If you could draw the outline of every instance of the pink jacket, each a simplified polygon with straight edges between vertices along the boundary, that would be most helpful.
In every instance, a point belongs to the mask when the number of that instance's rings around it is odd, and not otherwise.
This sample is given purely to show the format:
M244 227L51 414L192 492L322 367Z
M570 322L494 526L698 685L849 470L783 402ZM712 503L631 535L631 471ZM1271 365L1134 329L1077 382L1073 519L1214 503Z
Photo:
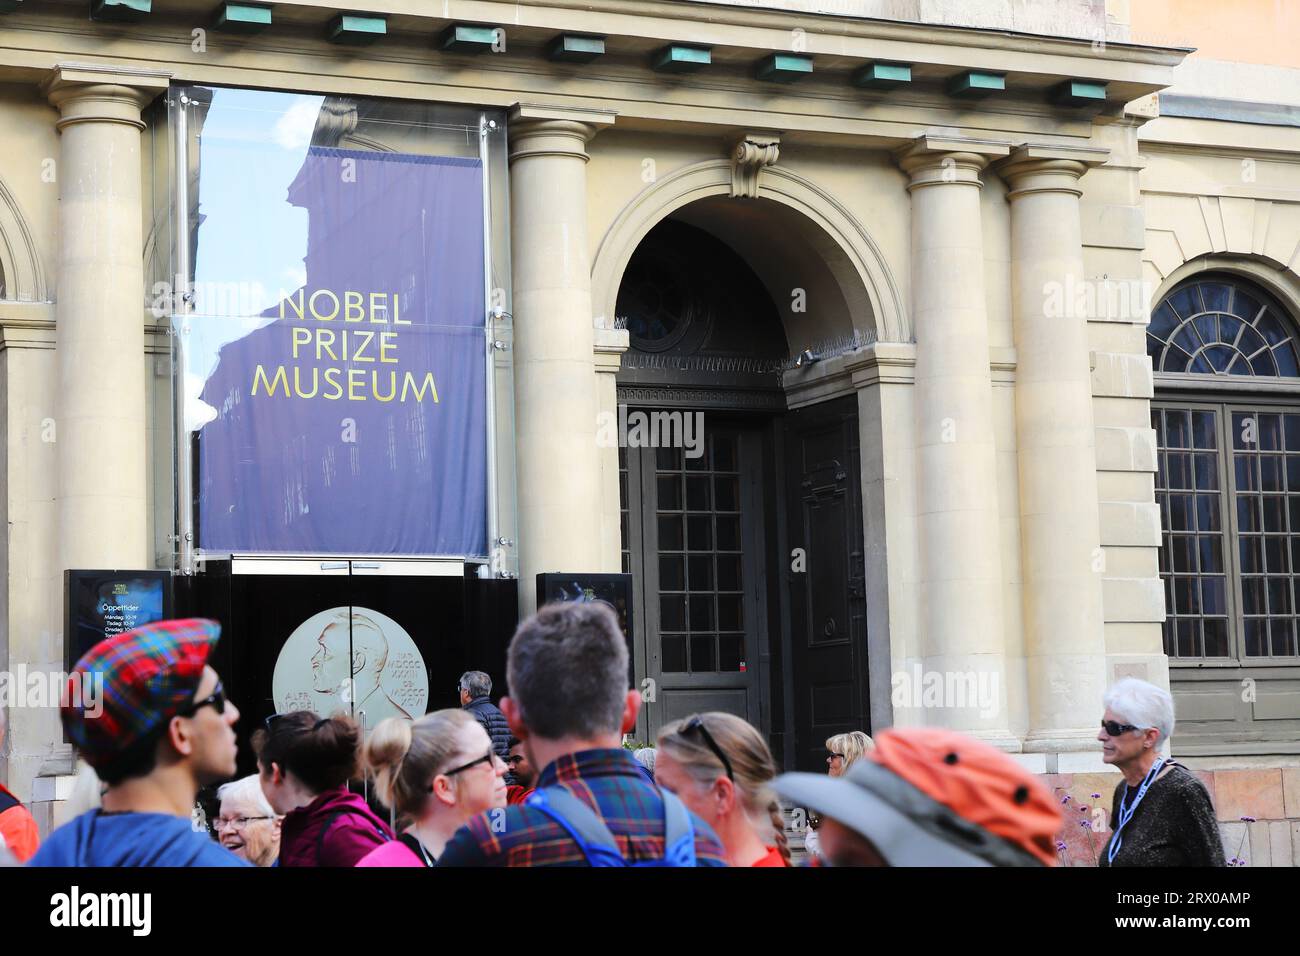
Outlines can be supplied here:
M378 847L371 851L356 864L357 867L423 867L425 862L400 840L394 840Z

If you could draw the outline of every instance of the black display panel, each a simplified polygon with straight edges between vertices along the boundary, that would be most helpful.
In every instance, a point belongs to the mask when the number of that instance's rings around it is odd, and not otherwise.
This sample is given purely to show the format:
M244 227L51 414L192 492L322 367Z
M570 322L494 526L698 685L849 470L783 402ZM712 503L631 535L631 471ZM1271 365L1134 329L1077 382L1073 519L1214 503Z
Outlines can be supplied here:
M249 739L269 715L287 710L310 709L322 715L345 711L370 729L387 716L416 717L433 710L459 707L457 680L467 670L485 670L494 680L493 698L505 693L505 651L517 620L517 582L473 577L431 577L376 575L308 575L230 574L227 562L208 562L205 571L178 589L178 602L189 615L214 617L223 624L223 636L211 660L241 714L236 729L240 747L239 774L257 770Z
M617 573L575 573L553 572L537 574L536 581L538 607L551 602L583 602L600 601L609 605L615 611L628 648L629 662L628 682L630 688L635 686L634 648L633 639L634 632L632 575Z
M171 616L173 603L170 570L87 570L73 569L64 571L64 669L69 672L84 654L103 639Z

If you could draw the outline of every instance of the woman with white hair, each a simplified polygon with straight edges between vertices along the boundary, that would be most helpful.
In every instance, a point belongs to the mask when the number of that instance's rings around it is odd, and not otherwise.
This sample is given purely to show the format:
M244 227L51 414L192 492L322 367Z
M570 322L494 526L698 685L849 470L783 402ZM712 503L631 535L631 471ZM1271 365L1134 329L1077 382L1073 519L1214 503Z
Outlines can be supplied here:
M1170 693L1146 681L1128 677L1117 681L1104 695L1105 710L1098 739L1102 744L1103 762L1114 765L1124 775L1114 794L1111 818L1111 835L1100 856L1099 866L1225 866L1222 841L1213 806L1206 788L1192 772L1159 752L1174 729L1174 707Z
M217 791L220 804L219 815L214 824L219 842L236 856L256 866L269 867L275 863L279 854L281 828L283 816L276 814L263 792L259 775L255 774L221 785Z

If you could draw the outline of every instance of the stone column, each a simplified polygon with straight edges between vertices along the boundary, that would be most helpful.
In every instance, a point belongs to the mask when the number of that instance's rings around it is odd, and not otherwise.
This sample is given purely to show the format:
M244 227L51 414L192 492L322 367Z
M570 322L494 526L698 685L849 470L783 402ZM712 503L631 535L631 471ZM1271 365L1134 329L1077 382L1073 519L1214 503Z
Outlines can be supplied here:
M975 734L1004 749L1019 749L1019 739L1010 732L1006 702L1006 658L991 386L980 206L981 172L991 157L1006 156L1010 148L1002 144L923 136L899 153L900 166L911 176L911 288L916 345L915 420L919 584L920 684L909 674L914 692L942 680L942 693L921 696L923 721Z
M597 132L615 121L612 113L519 106L512 112L508 132L510 144L513 289L521 611L530 612L535 602L535 574L545 571L596 571L602 568L601 525L601 450L597 444L597 387L586 202L586 144Z
M1098 495L1087 319L1078 180L1090 166L1105 162L1109 151L1096 149L1022 146L999 165L998 172L1010 187L1012 250L1012 304L1016 353L1016 422L1023 577L1023 610L1028 688L1028 729L1023 748L1031 752L1093 750L1104 688L1105 646L1102 600L1103 553L1100 546Z
M56 174L60 189L56 329L58 397L57 417L59 541L58 558L60 568L146 568L153 565L147 534L144 296L141 178L141 109L168 87L166 75L91 66L58 66L44 82L44 92L60 112L61 152Z
M598 449L601 465L601 562L599 570L610 573L617 573L622 571L621 494L619 475L619 447L604 442ZM597 383L596 408L602 422L618 421L617 374L621 366L621 355L629 349L629 333L625 330L597 328L595 332L595 367Z

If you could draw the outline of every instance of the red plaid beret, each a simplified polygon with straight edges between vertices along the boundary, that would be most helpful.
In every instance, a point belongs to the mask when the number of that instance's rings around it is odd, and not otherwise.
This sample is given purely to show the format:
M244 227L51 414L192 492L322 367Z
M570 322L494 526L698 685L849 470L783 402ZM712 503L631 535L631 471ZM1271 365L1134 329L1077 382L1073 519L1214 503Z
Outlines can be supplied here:
M208 658L220 635L220 625L210 619L187 619L156 622L106 639L95 645L75 664L60 709L65 730L88 764L97 769L111 762L112 758L172 718L194 699Z

